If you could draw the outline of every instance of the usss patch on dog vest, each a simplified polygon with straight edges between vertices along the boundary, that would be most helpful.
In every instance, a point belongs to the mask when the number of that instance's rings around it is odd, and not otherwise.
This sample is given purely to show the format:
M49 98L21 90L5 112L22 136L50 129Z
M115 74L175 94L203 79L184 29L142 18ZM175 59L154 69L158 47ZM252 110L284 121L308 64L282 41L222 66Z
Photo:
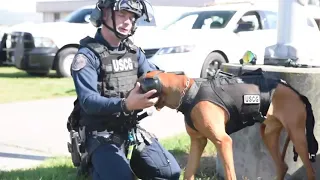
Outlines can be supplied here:
M84 66L85 68L85 66L87 62L87 57L85 55L81 54L77 54L74 58L73 62L72 63L72 70L77 71L81 70Z

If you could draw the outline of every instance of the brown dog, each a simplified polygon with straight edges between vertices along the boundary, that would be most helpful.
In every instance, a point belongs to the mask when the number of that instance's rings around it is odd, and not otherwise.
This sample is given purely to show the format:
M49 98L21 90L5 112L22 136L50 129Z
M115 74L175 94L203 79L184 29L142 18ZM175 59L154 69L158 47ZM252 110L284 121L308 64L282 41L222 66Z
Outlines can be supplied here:
M186 76L173 73L167 73L160 71L148 72L138 80L141 84L142 91L147 91L151 89L158 89L159 100L155 106L158 111L165 106L182 112L185 116L186 130L191 139L190 151L184 175L184 179L193 179L199 164L202 153L207 143L207 138L214 144L222 158L226 180L236 179L232 148L232 138L228 135L257 122L261 122L261 136L275 163L278 180L282 180L287 172L288 167L284 160L285 155L289 141L291 140L297 153L300 157L307 171L307 176L309 180L315 180L315 173L309 160L308 149L313 161L318 150L318 144L313 134L314 119L311 105L307 98L299 93L283 81L278 79L266 78L260 69L254 71L244 74L238 77L221 71L216 73L212 79L193 79ZM288 135L282 155L279 146L279 137L283 127Z

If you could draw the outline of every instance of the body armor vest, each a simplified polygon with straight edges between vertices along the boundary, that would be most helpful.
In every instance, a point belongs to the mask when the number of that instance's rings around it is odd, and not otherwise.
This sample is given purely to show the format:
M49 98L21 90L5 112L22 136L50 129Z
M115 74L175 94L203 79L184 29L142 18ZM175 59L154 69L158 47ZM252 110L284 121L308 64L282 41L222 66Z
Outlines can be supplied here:
M95 53L100 60L100 70L98 82L98 90L101 94L103 96L108 98L112 97L116 97L123 98L127 92L131 90L134 86L137 79L138 69L138 58L137 54L138 48L130 43L130 42L124 45L125 46L124 50L120 51L117 50L113 51L108 50L108 48L96 42L96 40L90 37L87 37L80 41L80 45L88 48Z
M191 120L190 113L193 107L200 101L208 101L220 106L228 112L230 120L226 123L226 132L229 134L236 132L248 126L252 126L257 122L261 123L265 120L265 116L271 102L273 92L279 81L274 79L265 77L261 69L245 73L238 77L224 72L217 73L216 76L211 79L195 79L195 82L186 95L183 100L183 102L179 109L185 116L186 123L192 128L196 130ZM252 94L259 97L259 103L245 103L245 95L252 95Z
M88 48L99 58L100 62L100 72L98 78L98 86L97 88L101 95L108 98L115 97L120 98L124 98L128 92L133 88L137 79L138 73L138 58L137 54L138 48L130 42L124 44L124 51L111 51L106 47L100 44L94 39L90 37L86 37L80 41L80 46ZM123 125L122 120L124 120L120 114L121 112L107 116L102 117L98 115L94 116L86 117L87 115L83 115L77 98L74 103L74 108L71 114L68 119L67 127L69 131L72 129L76 129L82 126L86 126L86 129L90 130L114 130L119 128ZM96 121L92 121L93 118Z

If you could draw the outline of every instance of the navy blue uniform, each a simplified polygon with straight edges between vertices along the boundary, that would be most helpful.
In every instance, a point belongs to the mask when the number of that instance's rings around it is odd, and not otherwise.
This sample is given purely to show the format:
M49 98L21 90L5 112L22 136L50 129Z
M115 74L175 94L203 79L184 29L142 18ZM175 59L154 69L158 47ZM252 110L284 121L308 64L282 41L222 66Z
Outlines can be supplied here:
M120 98L108 98L101 96L97 88L100 61L96 55L87 48L80 48L76 56L80 54L84 55L81 62L76 65L72 65L71 71L76 91L81 108L81 114L94 123L98 118L102 118L106 115L122 111ZM159 144L155 138L152 138L152 144L145 147L141 153L134 152L130 162L132 168L137 175L145 174L143 175L148 179L179 179L181 169L173 156ZM128 160L126 159L123 146L117 145L110 143L104 143L94 150L91 156L91 162L93 166L92 171L93 180L104 180L108 179L121 180L127 180L133 178ZM156 66L148 62L144 54L140 50L138 57L139 57L138 64L139 64L138 75L139 76L148 71L157 70ZM99 28L94 38L98 41L98 42L108 47L111 51L113 48L103 38ZM95 136L87 136L87 149L90 149L96 143Z

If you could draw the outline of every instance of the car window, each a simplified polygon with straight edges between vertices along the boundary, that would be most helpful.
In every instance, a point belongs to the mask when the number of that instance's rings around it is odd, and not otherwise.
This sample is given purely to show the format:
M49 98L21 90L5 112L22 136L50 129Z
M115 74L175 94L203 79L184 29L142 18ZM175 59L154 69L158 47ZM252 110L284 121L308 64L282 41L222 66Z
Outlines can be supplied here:
M310 18L307 18L307 22L308 26L309 26L313 28L315 27L315 25Z
M198 19L197 26L200 29L220 29L225 27L232 17L234 15L235 11L214 11L210 12L206 12L201 14L201 18Z
M200 14L187 14L189 15L182 16L164 28L164 29L168 30L175 29L192 29L193 26L195 22L199 15Z
M254 11L250 11L252 12L248 12L242 16L238 22L238 24L242 22L252 22L254 26L254 30L258 30L262 29L261 21L260 20L260 16L258 16L258 13Z
M156 26L156 22L154 17L151 21L152 22L149 22L145 21L146 17L144 14L143 16L138 19L137 18L136 26Z
M265 11L263 12L265 16L265 18L263 20L264 25L264 29L276 29L277 27L277 19L278 21L277 13L269 11ZM307 26L312 27L310 28L314 28L316 27L314 23L313 24L313 19L311 19L308 17L307 16L306 22Z
M87 8L89 9L81 9L74 11L67 16L61 21L63 21L71 23L88 23L85 19L86 15L90 15L93 9L91 8Z
M164 29L168 30L169 29L207 29L220 28L224 28L231 18L234 15L235 11L207 11L203 12L198 12L186 13L181 16L165 27Z
M276 12L268 11L263 11L264 17L264 19L262 21L264 29L276 29L277 27L277 14Z

